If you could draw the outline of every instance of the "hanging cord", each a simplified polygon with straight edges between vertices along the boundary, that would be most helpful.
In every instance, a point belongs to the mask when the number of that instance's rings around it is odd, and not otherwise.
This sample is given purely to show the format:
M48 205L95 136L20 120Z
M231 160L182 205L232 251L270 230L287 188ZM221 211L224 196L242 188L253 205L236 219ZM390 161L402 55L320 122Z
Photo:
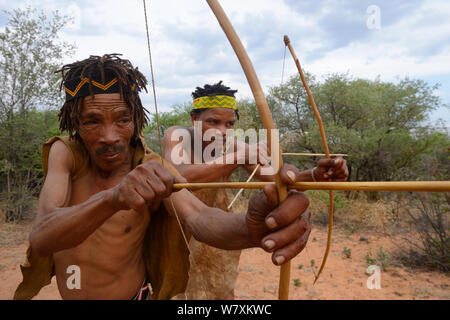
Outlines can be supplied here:
M153 68L151 50L149 31L147 13L146 2L147 1L143 0L144 12L146 28L146 32L148 49L150 66L153 93L155 109L155 116L157 124L159 144L161 161L163 167L164 169L164 160L162 142L158 110L157 106L156 91ZM189 244L187 238L183 229L182 225L171 197L168 198L170 203L183 237L188 250L190 253Z
M151 50L149 32L147 13L146 4L145 0L143 0L144 10L146 29L147 43L148 47L149 59L151 75L154 101L155 109L155 116L157 124L160 153L161 157L163 157L163 150L162 143L160 126L156 95L156 90L155 85L153 68Z
M147 40L149 56L150 66L151 72L153 93L154 97L155 111L155 115L157 123L158 131L158 136L160 148L160 153L162 166L164 167L164 160L162 152L163 148L162 147L161 130L160 132L159 116L157 106L156 96L156 92L151 54L151 47L150 42L148 22L146 4L147 1L143 0L146 29ZM185 244L190 256L190 261L194 264L192 265L198 266L198 264L191 252L189 244L180 220L175 207L173 201L171 197L169 197L169 201L172 209L175 215L176 219L184 240ZM204 275L202 275L203 280L201 283L205 296L207 291L206 286L206 280ZM187 301L188 298L186 292L183 292L184 297Z

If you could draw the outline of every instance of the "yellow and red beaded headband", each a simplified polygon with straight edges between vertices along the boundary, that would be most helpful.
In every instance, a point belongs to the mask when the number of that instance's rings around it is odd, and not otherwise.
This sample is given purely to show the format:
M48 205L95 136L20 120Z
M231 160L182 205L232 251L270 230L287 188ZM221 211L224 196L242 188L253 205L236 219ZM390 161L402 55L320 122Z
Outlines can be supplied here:
M235 110L237 110L236 101L235 97L224 95L217 95L213 96L207 96L201 97L194 99L193 103L194 105L193 109L216 108L227 108Z
M121 88L124 93L129 91L126 85L120 81L116 76L111 73L105 73L105 83L101 83L101 77L99 73L97 73L90 77L91 78L85 77L81 78L77 77L73 79L64 82L64 89L66 93L66 102L74 99L80 97L89 96L91 92L94 94L121 93ZM131 87L131 91L134 92L136 88L134 83ZM89 88L89 84L91 84L91 91Z

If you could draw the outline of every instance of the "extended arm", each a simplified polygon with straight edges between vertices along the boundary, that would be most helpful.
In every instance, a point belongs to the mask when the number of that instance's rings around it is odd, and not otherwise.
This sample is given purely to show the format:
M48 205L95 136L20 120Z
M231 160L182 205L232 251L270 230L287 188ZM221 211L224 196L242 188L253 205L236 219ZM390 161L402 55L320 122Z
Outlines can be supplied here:
M38 213L30 237L31 247L41 255L48 255L54 252L75 247L81 243L109 218L120 210L136 210L136 215L158 206L164 198L168 197L172 192L172 186L174 182L186 182L183 178L173 176L156 161L149 161L136 167L124 177L118 185L95 194L82 203L72 206L68 206L71 192L71 177L72 155L69 149L61 142L55 142L50 151L47 176L40 196Z
M292 175L292 179L298 182L326 181L346 181L348 177L348 169L346 164L346 160L341 157L329 159L324 158L319 160L315 168L306 170L299 172L296 170L291 170L296 173ZM261 175L261 168L255 174L255 178L261 181L274 181L273 175ZM247 165L246 164L245 169L250 173L253 171L255 166ZM291 168L294 166L287 164L286 167Z
M222 181L224 177L228 177L240 166L237 162L235 155L231 153L223 157L222 163L205 163L195 164L190 156L190 152L186 150L181 151L180 147L182 144L182 139L173 141L171 137L175 137L174 131L183 130L186 134L182 136L185 140L189 136L189 143L185 144L187 148L193 149L191 145L191 137L188 129L181 127L171 127L166 132L164 136L164 158L172 163L183 177L184 177L190 182L211 182ZM175 158L181 157L184 163L178 164ZM179 155L182 151L183 155Z
M208 207L186 190L181 191L171 196L176 210L184 226L198 240L218 248L232 250L253 247L261 247L266 251L272 253L272 260L274 264L280 265L297 255L305 247L310 231L310 214L307 208L309 204L308 198L304 194L291 191L286 201L277 207L277 192L273 185L256 195L250 200L247 214L230 214L216 208ZM281 172L283 181L290 182L290 178L286 175L286 169ZM166 208L172 207L167 203Z
M227 250L233 250L253 247L256 245L250 239L245 221L245 214L231 214L220 209L207 206L190 192L185 189L171 195L174 206L188 232L197 240L205 243L211 246ZM166 208L171 208L170 204L166 202Z

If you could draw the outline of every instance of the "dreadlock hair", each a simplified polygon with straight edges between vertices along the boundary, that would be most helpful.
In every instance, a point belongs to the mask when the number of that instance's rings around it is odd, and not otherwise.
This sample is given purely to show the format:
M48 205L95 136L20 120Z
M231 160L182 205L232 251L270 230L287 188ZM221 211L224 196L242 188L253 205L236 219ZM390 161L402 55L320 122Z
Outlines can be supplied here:
M105 82L105 72L113 73L120 83L120 94L128 106L133 117L134 127L134 133L131 142L134 147L140 135L144 126L148 124L148 117L139 97L138 92L143 89L147 92L146 86L147 81L144 75L136 67L135 69L129 60L119 58L120 54L112 53L101 56L91 56L87 59L70 64L65 65L55 73L61 72L62 76L62 81L60 87L61 91L65 81L71 80L76 78L81 79L85 77L90 79L95 74L99 72L103 83ZM68 131L70 137L82 142L82 140L77 130L79 127L84 97L76 97L75 99L65 102L58 115L61 131ZM89 86L90 98L94 95L91 81L89 81ZM124 93L124 87L127 91Z
M209 96L224 95L235 97L235 93L239 90L230 90L230 88L222 84L222 80L217 83L212 85L206 84L202 87L196 87L196 90L192 94L193 99L201 97ZM210 108L204 108L200 109L195 109L191 110L190 115L199 114L206 110L212 109ZM239 121L239 113L236 108L235 114Z

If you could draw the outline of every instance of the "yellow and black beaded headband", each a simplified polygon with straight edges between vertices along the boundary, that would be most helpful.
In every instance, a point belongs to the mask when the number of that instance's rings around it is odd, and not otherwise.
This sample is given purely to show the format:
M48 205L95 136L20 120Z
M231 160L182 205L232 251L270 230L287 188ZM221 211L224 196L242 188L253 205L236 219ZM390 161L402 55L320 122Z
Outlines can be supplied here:
M89 96L91 92L89 88L89 83L93 84L92 85L92 94L120 93L122 88L122 92L129 92L127 85L121 83L117 77L112 74L107 73L105 76L105 81L102 83L100 75L98 74L91 76L91 80L87 77L80 78L78 77L64 82L64 89L66 93L66 102L74 99L78 97L82 97ZM131 91L135 91L135 87L134 83L131 88Z
M212 96L205 96L194 99L193 104L193 109L217 108L221 107L222 108L227 108L235 110L237 110L236 101L235 97L224 95L216 95Z

